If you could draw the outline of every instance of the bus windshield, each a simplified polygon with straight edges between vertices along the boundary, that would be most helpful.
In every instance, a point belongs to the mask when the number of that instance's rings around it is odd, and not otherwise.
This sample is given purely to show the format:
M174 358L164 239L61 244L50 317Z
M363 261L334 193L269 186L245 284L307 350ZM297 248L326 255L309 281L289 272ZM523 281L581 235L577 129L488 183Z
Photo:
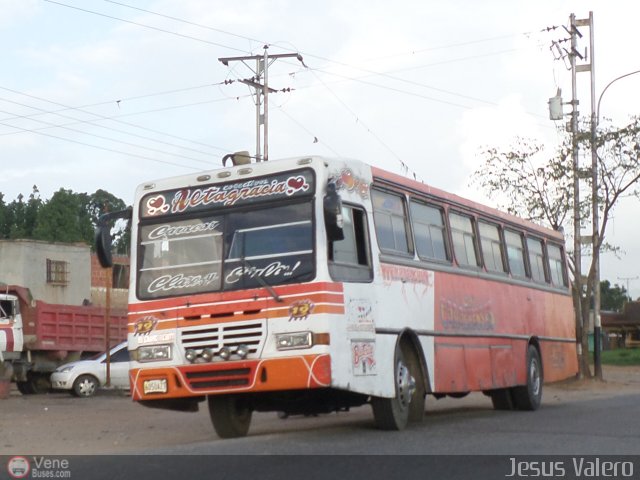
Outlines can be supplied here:
M180 218L165 218L161 223L145 224L139 228L139 269L137 291L139 299L147 299L249 288L257 288L264 284L275 285L312 280L314 276L314 252L312 210L311 200L273 207L273 205L255 206L251 209L230 209L224 212L199 212L198 217Z

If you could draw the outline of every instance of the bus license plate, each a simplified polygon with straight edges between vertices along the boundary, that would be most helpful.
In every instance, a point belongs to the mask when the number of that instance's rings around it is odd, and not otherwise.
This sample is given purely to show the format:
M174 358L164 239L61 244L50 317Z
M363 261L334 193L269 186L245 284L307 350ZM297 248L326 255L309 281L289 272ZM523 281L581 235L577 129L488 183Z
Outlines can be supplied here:
M167 379L155 379L153 380L144 380L143 386L144 394L155 393L167 393Z

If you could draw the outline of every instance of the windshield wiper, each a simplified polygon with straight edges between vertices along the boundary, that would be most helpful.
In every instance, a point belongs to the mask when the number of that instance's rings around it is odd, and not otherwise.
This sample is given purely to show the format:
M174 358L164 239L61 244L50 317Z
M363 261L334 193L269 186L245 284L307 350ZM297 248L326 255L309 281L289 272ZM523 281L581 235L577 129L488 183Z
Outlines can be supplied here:
M257 267L253 266L243 257L241 259L245 267L249 267L255 274L256 272L255 278L262 287L265 288L275 301L281 303L284 301L277 293L269 283L257 273ZM244 276L244 270L243 272L243 278Z
M241 254L240 259L242 263L243 267L243 286L244 284L244 278L245 270L247 267L255 274L255 278L262 287L265 288L275 301L280 303L284 301L275 291L271 285L263 278L260 275L257 271L257 268L249 263L246 259L246 254L245 249L246 245L245 240L245 236L246 232L242 231L235 233L240 236L241 242Z

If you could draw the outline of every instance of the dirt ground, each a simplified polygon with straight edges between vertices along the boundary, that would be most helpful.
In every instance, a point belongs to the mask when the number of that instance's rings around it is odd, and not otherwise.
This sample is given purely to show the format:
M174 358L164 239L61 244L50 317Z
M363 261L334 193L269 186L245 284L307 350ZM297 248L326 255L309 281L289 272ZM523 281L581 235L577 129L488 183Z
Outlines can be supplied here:
M14 390L8 399L0 400L0 455L52 455L130 453L165 447L215 440L216 436L210 422L206 406L196 413L184 413L149 409L133 403L125 392L104 391L95 397L87 399L76 398L66 393L24 396ZM545 386L542 406L564 402L576 402L631 393L640 393L640 367L612 367L604 366L604 381L567 381ZM250 434L270 434L309 428L318 428L354 422L372 421L371 408L361 407L345 413L282 421L275 413L255 413ZM471 408L491 408L490 400L479 392L460 399L435 400L431 396L427 400L427 412L448 409Z

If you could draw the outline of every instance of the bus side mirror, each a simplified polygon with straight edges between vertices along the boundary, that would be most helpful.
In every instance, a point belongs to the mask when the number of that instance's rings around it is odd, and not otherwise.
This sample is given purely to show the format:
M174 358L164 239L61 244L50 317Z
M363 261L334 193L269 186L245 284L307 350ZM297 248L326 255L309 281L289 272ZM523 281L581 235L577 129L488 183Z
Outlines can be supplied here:
M95 233L95 251L100 264L104 268L112 267L113 263L112 256L112 242L110 230L111 230L109 223L103 219L101 215Z
M334 182L327 185L327 192L323 203L325 226L327 233L328 241L338 241L344 239L342 208L342 203L341 198L337 192Z
M95 241L95 251L100 264L104 268L109 268L113 266L112 251L112 245L110 221L114 219L132 219L132 209L130 207L121 211L106 213L100 216L97 223L94 239Z

